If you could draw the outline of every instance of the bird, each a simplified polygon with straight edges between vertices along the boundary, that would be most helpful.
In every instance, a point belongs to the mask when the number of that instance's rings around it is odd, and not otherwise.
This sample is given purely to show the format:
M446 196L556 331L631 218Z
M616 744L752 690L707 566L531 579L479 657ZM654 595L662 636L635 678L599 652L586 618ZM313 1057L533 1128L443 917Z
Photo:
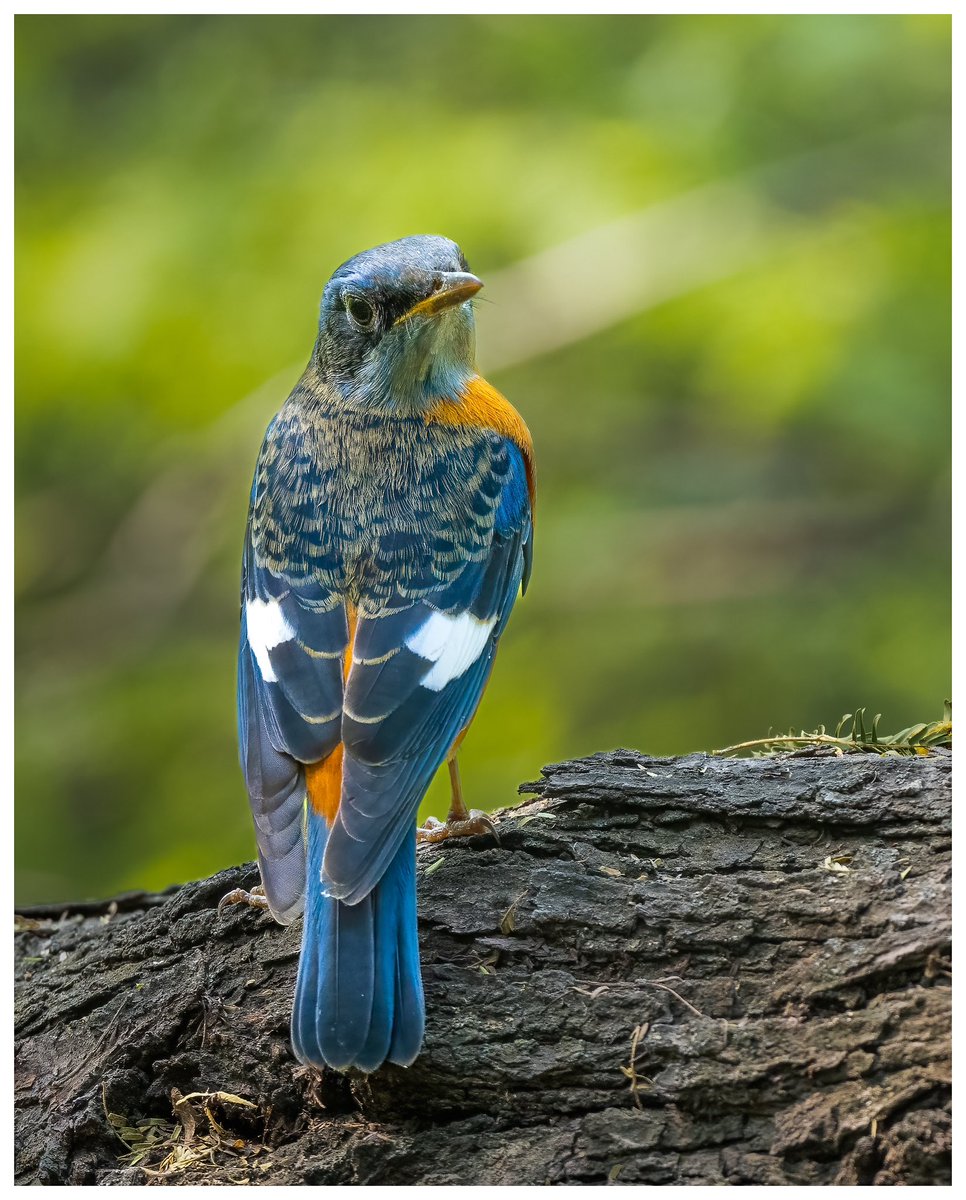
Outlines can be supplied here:
M290 1032L295 1058L311 1067L372 1072L387 1062L410 1066L423 1047L425 1023L416 910L416 844L492 829L485 815L464 805L456 756L491 674L497 646L518 595L527 590L532 564L535 475L533 442L522 416L476 369L473 299L483 286L453 240L419 234L377 246L343 262L324 287L316 339L307 368L266 431L254 473L243 557L237 694L240 757L254 820L261 884L252 900L283 924L304 917ZM447 763L452 794L448 818L417 829L417 812L432 778Z

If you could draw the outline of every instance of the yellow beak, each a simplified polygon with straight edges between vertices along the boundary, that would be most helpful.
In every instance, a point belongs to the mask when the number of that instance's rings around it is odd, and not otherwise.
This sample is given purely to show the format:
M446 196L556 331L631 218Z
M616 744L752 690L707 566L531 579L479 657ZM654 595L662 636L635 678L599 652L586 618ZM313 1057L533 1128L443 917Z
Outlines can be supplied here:
M462 303L478 293L483 286L482 280L467 272L448 272L442 274L439 288L431 295L417 304L396 320L396 326L416 316L431 316Z

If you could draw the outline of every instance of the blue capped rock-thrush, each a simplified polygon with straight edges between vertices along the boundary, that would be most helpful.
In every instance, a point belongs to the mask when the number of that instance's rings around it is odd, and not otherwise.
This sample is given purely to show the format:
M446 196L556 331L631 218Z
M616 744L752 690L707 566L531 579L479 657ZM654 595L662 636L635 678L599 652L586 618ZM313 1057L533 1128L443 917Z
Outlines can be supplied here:
M417 935L415 857L417 811L433 775L448 762L454 795L448 821L421 831L431 840L485 828L486 819L462 805L455 754L477 708L511 609L531 570L534 479L531 436L518 412L476 372L472 298L482 287L453 241L417 235L361 253L337 269L324 290L317 339L307 369L266 433L255 471L243 564L238 700L241 757L254 817L265 903L283 924L305 912L292 1024L293 1049L302 1063L373 1071L386 1061L409 1065L420 1051L425 1021Z

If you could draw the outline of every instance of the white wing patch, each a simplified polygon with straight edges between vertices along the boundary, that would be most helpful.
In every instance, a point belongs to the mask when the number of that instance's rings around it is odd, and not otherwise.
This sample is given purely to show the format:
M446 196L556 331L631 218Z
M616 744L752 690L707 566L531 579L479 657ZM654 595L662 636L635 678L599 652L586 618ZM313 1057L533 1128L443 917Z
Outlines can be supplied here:
M246 602L246 617L247 639L256 660L263 679L266 683L278 682L269 655L269 651L279 644L294 639L297 632L288 622L277 601L273 600L263 601L256 598Z
M438 693L451 681L465 673L481 654L496 623L496 618L482 621L467 613L451 616L436 611L406 641L407 649L434 664L421 680L421 686Z

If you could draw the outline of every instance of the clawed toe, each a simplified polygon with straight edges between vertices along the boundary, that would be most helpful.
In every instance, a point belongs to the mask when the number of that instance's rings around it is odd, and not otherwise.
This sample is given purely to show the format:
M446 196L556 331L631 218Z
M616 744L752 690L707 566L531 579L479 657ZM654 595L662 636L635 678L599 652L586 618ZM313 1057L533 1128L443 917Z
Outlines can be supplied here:
M499 837L491 819L480 810L471 810L464 819L448 819L445 823L431 817L416 831L417 843L437 843L455 837L465 837L488 834L492 835L499 843Z
M222 897L218 904L217 909L219 913L228 905L245 904L258 910L267 911L269 907L263 885L258 884L249 892L242 888L236 888Z

